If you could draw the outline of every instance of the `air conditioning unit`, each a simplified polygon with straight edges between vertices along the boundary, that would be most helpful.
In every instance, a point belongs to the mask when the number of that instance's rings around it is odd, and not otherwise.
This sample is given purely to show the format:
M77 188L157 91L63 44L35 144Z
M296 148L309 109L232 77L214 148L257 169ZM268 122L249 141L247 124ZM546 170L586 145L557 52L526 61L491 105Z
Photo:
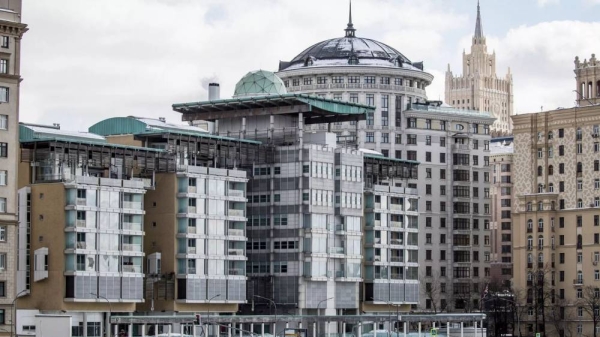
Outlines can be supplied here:
M374 261L381 261L381 257L379 256L375 256L374 259Z

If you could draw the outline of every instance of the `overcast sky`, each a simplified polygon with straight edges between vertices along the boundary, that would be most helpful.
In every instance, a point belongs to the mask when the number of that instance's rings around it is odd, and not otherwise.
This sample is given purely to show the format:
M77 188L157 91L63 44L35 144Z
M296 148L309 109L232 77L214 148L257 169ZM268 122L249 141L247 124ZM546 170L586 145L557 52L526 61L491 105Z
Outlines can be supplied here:
M213 80L221 83L221 98L231 97L236 82L248 71L258 69L277 70L279 60L290 60L309 46L323 40L343 36L348 16L348 0L25 0L22 18L29 28L22 41L21 122L60 123L64 129L85 130L96 121L113 116L167 117L169 121L180 121L180 115L171 110L172 103L206 100L207 84ZM574 57L589 58L595 52L600 53L600 22L593 22L600 10L600 0L481 0L484 33L487 37L489 51L496 50L498 77L504 77L510 65L514 80L515 112L523 113L574 105ZM470 48L476 14L476 0L353 0L353 20L358 36L371 38L389 44L413 61L424 61L425 69L436 77L427 92L429 99L444 99L444 74L449 63L455 75L460 74L462 51Z

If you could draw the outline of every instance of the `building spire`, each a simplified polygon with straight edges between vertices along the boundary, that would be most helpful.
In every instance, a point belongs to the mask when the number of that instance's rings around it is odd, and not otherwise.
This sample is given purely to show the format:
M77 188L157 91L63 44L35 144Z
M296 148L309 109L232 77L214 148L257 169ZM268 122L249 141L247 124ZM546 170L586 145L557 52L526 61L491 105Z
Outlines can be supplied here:
M477 7L477 16L475 30L474 38L478 39L483 38L483 33L481 19L480 9L480 5L479 0L478 0Z
M344 35L347 37L355 37L355 33L356 29L353 27L352 18L352 13L351 0L350 0L349 9L349 21L345 30L346 34Z

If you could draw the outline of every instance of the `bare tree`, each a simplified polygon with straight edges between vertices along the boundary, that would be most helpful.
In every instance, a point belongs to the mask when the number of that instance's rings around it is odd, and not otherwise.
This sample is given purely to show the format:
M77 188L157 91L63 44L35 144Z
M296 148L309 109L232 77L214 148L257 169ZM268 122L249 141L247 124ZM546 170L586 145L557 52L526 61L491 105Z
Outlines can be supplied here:
M597 337L596 328L600 322L600 288L592 286L585 286L582 290L582 297L578 300L576 304L581 307L588 315L591 319L593 323L593 337Z
M441 282L442 279L439 272L435 272L433 276L421 276L421 286L420 288L423 295L431 304L431 308L426 309L431 310L436 314L446 309L447 306L443 307L441 303L441 299L444 293L447 291L445 283Z
M574 332L573 326L575 319L575 314L573 304L563 299L557 299L554 304L549 307L547 311L548 318L551 324L555 331L555 335L561 335L565 337L570 337L574 335L573 330Z

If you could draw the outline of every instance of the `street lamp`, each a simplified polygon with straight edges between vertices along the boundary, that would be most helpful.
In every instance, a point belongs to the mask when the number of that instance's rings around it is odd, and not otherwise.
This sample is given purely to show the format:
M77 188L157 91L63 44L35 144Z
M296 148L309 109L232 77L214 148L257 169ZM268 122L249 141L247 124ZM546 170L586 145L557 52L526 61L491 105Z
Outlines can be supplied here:
M25 289L27 290L23 290L17 294L12 302L12 312L11 337L13 336L13 325L15 330L16 330L16 307L15 309L16 302L20 295L29 291L29 290Z
M275 302L271 299L261 296L257 295L253 295L253 297L255 297L263 299L268 301L273 304L275 312L275 323L277 323L277 307Z
M320 316L320 306L322 303L327 301L333 299L333 297L331 297L320 301L317 306L317 316ZM319 336L319 328L320 326L318 320L317 322L317 337Z
M207 314L207 318L210 314L210 303L212 299L213 301L213 299L221 296L221 294L216 294L218 295L215 295L209 299L208 298L207 304L208 302Z
M391 312L392 311L388 310L388 319L390 327L389 326L388 332L388 336L392 335L391 334L390 329L391 331L392 323L391 316ZM396 307L397 311L397 316L395 317L399 317L399 305L395 305L391 302L390 301L386 301L386 302L388 305L389 306Z
M110 320L112 316L112 306L109 300L105 297L101 295L93 293L89 293L92 295L105 300L109 305L109 309L108 326L109 328L107 332L107 336L110 336L110 331L112 327L111 324Z

